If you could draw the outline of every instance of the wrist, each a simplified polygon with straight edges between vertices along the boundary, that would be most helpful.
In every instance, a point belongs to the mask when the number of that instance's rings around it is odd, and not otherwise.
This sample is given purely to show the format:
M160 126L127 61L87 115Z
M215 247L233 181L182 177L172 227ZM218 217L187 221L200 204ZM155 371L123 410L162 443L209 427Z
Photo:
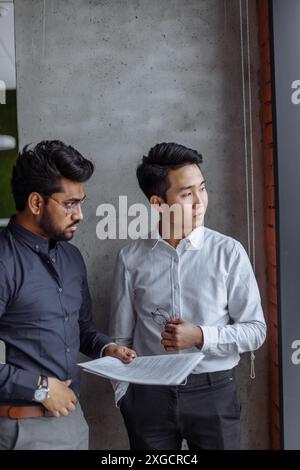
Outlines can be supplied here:
M105 356L110 354L108 354L111 350L111 348L115 348L117 345L116 343L112 342L107 344L102 348L102 350L100 356L101 357L105 357Z
M48 377L46 376L41 375L39 378L38 382L37 387L34 394L34 400L38 402L42 402L47 399L49 398L49 392Z
M198 325L197 324L197 329L198 329L196 342L195 346L199 349L201 349L203 346L203 333L202 328Z

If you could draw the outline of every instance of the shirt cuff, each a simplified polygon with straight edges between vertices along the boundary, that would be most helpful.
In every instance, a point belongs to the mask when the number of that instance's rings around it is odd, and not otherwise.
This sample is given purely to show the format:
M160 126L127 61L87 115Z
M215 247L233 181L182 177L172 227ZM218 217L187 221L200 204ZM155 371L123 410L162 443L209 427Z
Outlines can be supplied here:
M118 345L114 342L110 342L110 343L105 344L102 348L99 355L100 358L103 357L104 350L109 346L112 345Z
M24 370L19 370L16 374L16 378L11 396L11 398L15 399L28 400L33 400L35 392L37 388L38 381L40 374L35 372L31 372Z
M200 328L201 327L203 335L203 344L201 350L204 354L205 353L209 352L211 346L218 344L218 341L219 331L218 327L212 326L202 326L201 324Z

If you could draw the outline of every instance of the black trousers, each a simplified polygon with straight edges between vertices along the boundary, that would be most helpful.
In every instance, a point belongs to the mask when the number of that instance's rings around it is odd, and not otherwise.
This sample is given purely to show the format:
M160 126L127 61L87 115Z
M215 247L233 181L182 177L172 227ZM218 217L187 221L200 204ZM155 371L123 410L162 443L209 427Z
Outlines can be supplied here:
M128 433L131 449L156 450L181 450L182 439L186 439L189 449L195 450L240 449L240 405L237 395L234 370L200 374L190 374L185 385L173 386L155 386L130 384L126 394L121 401L120 407Z

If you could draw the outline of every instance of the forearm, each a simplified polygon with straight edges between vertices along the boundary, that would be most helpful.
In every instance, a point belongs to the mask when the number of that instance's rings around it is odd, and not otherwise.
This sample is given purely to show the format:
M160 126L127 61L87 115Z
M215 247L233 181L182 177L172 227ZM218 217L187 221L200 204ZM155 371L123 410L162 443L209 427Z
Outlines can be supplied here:
M99 331L95 324L93 320L92 313L92 307L91 298L86 278L83 287L83 300L79 315L80 343L80 352L90 357L95 359L99 357L103 351L104 346L112 342L111 338L104 334Z
M102 349L110 343L112 343L112 339L108 336L102 333L97 330L96 326L92 323L80 324L80 352L81 352L89 357L97 359L104 350Z
M264 322L256 321L252 321L253 322L237 323L221 327L211 326L201 326L203 334L203 341L202 352L208 354L219 356L227 356L233 353L242 353L257 350L263 343L266 337L266 325Z
M21 369L19 369L8 364L0 364L0 399L7 400L32 400L38 383L39 377L39 372L31 372Z

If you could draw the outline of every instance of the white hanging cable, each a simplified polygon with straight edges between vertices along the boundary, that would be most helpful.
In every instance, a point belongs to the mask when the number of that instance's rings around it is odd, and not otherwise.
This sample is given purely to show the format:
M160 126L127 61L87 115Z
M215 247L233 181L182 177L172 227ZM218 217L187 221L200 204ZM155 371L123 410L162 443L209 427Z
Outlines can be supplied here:
M247 224L247 239L248 255L251 260L251 252L250 229L250 219L249 196L249 191L248 168L248 151L247 132L246 99L245 80L244 57L244 51L243 28L243 19L242 4L242 0L239 0L240 14L240 29L241 51L242 78L243 105L243 116L244 130L245 164L245 170L246 192L246 202Z
M43 58L45 56L46 40L46 0L44 0L43 5L43 14L42 31L42 54Z
M251 204L252 226L252 261L254 273L256 270L256 260L255 237L255 210L254 183L253 144L253 134L252 111L252 92L251 69L250 41L249 18L249 8L248 0L246 0L246 7L247 29L247 43L248 65L248 82L249 104L249 123L250 145L250 170L251 192Z

